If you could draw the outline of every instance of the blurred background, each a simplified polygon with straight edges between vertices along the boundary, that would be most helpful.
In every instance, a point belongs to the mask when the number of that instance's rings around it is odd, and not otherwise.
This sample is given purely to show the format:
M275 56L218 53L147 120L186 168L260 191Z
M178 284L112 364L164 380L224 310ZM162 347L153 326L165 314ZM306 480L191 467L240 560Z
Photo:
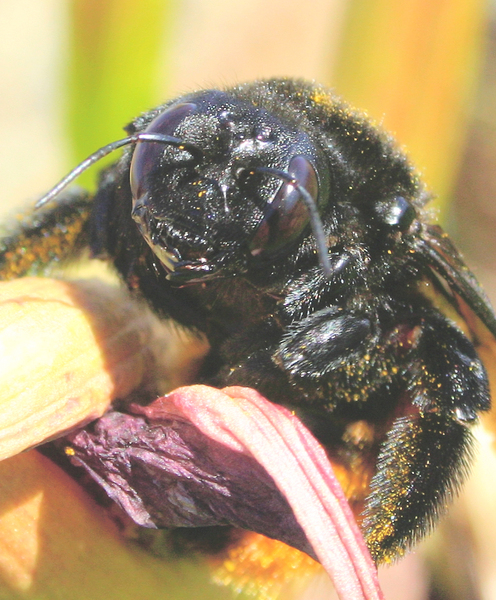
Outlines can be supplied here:
M299 0L15 0L0 0L0 179L3 191L0 201L1 218L37 198L93 150L122 136L122 127L136 115L174 95L207 86L221 86L258 77L299 76L324 82L395 134L423 174L435 195L439 218L454 237L495 304L496 300L496 0L316 0L304 3ZM481 454L468 488L435 535L416 552L383 573L387 600L494 600L496 594L496 492L493 485L494 461L489 437L481 433ZM96 171L84 174L83 184L92 187Z

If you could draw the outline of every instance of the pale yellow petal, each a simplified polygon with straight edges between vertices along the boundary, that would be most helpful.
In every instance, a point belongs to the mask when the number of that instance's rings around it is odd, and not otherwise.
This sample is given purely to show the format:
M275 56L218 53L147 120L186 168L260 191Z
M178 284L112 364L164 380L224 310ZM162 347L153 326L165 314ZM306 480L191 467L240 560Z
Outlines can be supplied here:
M150 349L154 320L135 303L130 301L122 290L94 281L72 283L49 279L26 278L0 284L0 459L4 459L102 415L115 397L124 397L140 384L152 365L154 358Z

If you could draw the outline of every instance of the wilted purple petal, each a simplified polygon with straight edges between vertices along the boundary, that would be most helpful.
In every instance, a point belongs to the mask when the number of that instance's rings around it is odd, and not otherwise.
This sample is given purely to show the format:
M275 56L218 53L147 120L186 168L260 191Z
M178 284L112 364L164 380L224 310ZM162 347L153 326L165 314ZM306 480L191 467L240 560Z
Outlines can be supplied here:
M135 415L112 413L98 421L94 433L83 431L71 437L77 463L85 467L138 523L149 526L191 526L229 524L251 530L278 539L317 557L332 577L340 597L347 600L382 598L374 567L343 493L333 474L331 466L322 448L295 416L285 409L267 401L256 392L245 388L227 388L222 391L204 386L190 386L176 391L146 407L134 407Z
M149 527L189 527L229 525L251 530L286 542L314 556L312 549L287 502L263 467L248 455L232 450L205 436L189 421L161 412L159 419L153 421L151 416L131 415L113 412L100 419L92 433L84 430L69 437L74 453L73 462L84 467L106 491L108 495L126 511L137 524Z

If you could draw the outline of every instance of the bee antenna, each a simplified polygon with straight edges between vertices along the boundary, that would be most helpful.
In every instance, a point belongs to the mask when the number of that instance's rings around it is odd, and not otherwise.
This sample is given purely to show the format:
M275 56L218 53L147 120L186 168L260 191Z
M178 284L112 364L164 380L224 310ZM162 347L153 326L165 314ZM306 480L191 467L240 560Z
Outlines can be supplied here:
M288 172L269 167L257 166L249 170L255 172L266 173L282 179L297 189L301 195L309 211L311 227L321 268L326 278L331 278L332 270L329 258L326 236L315 200L305 187L293 176Z
M36 202L35 209L38 209L45 205L52 200L73 181L86 170L101 159L116 150L127 145L140 142L155 142L174 146L181 150L185 150L192 155L194 161L200 161L203 155L202 151L196 146L180 139L171 136L155 133L140 132L127 137L110 143L100 148L89 156L73 169L58 183Z

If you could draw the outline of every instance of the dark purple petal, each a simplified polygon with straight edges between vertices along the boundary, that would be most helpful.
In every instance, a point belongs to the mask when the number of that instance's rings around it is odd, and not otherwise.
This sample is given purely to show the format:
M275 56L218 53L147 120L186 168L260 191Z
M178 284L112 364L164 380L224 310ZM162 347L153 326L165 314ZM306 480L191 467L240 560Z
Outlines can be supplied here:
M131 516L137 523L151 527L230 525L247 529L281 540L317 558L332 577L340 598L348 600L369 600L382 598L374 566L347 502L324 451L310 433L291 412L266 400L255 391L245 388L227 388L223 391L203 386L181 388L146 407L132 407L133 415L111 413L98 421L93 431L82 431L69 437L76 464L82 465Z
M161 414L159 420L151 421L144 416L112 412L98 420L92 433L84 429L68 438L74 451L73 462L83 467L128 514L138 525L161 528L229 525L254 531L283 541L315 556L288 503L266 471L251 456L233 450L205 436L189 422L172 415Z

